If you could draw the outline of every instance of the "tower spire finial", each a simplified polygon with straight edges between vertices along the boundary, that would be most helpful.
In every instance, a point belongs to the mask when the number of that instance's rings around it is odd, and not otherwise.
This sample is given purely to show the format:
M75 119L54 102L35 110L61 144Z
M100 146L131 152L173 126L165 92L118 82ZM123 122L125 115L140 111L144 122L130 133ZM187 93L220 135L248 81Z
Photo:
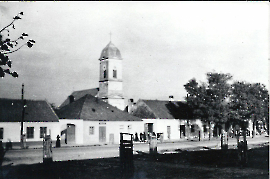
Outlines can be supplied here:
M111 38L112 34L110 31L110 41L111 43Z

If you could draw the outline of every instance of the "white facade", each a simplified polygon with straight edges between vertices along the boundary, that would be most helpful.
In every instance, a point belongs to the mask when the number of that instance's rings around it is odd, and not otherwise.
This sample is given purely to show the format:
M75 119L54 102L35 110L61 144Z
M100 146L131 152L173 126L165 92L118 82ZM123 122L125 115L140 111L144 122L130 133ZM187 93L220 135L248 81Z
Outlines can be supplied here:
M147 124L153 124L153 132L158 133L163 133L163 140L179 140L180 138L179 124L179 120L177 119L143 119L144 126L146 129ZM147 132L145 129L141 132Z
M67 130L68 124L71 124L75 126L75 143L78 144L83 144L83 134L84 130L83 132L84 121L81 119L59 119L59 132L58 132L60 136L61 131L65 130L66 128ZM63 143L65 138L66 138L65 133L64 136L62 134L61 138L61 142Z
M57 122L24 122L23 125L23 134L27 135L26 136L26 141L29 142L38 141L42 141L43 139L41 136L40 129L41 127L45 127L46 129L46 135L51 135L52 140L56 140L56 138L59 133L59 123ZM5 142L11 141L12 142L20 142L21 135L20 137L21 129L21 123L19 122L1 122L0 124L0 128L2 128L3 132L3 137L2 141ZM27 128L31 128L31 135L27 134ZM33 134L32 132L33 130Z
M80 120L74 119L60 119L59 122L60 127L60 131L62 131L66 129L68 124L72 124L75 125L75 144L81 145L82 144L86 145L103 143L110 144L119 144L120 140L120 133L130 133L134 135L135 133L143 130L144 126L143 122L141 121L85 121L81 119ZM61 136L61 142L63 143L65 138L65 134Z

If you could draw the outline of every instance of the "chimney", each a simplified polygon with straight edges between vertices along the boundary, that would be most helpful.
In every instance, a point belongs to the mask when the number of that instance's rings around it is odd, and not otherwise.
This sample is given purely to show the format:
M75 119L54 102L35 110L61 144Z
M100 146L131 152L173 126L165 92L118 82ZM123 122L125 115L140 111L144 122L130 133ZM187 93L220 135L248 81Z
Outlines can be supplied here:
M97 94L95 96L97 99L99 96L99 88L95 88L97 89Z
M173 95L169 96L169 102L170 102L174 101L174 97L172 96Z
M70 103L74 102L75 99L73 95L70 95L69 97L69 101Z
M132 110L134 105L134 100L132 98L128 100L128 112L129 114Z

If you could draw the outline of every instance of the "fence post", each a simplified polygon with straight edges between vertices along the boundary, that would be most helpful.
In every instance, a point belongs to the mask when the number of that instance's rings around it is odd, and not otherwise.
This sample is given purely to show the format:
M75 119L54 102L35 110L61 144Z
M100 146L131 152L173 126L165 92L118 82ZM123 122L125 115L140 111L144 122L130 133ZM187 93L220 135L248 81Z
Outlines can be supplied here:
M52 155L52 142L51 137L50 135L46 135L43 139L43 163L49 163L53 162Z
M150 136L149 149L149 154L157 154L157 141L156 136Z

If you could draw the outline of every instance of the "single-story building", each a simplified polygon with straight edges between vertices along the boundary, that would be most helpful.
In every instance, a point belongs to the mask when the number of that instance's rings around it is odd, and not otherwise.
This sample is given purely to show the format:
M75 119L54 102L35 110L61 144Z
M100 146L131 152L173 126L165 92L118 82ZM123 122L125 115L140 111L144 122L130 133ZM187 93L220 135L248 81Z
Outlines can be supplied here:
M9 141L14 142L21 142L21 123L23 120L23 133L26 138L26 142L38 142L36 141L42 142L44 135L52 135L52 140L56 140L56 137L59 133L59 124L58 126L59 121L58 117L47 101L43 100L30 100L10 99L0 98L0 140L5 143Z
M62 141L69 143L82 144L94 144L101 143L116 144L120 142L120 133L130 133L134 134L140 132L144 127L142 120L139 118L129 114L105 102L100 98L94 96L88 93L90 91L85 91L85 95L80 98L73 93L73 97L70 99L69 104L62 105L58 112L61 134ZM82 94L82 92L77 94ZM76 100L74 99L76 96Z
M145 132L163 133L164 140L177 140L186 138L187 139L194 138L198 138L200 133L201 140L208 137L209 128L207 124L203 123L200 119L193 119L191 111L188 107L185 102L179 101L174 101L172 96L168 101L163 100L150 100L140 99L135 103L133 103L133 99L129 99L128 109L129 113L142 119L144 123L145 127Z

